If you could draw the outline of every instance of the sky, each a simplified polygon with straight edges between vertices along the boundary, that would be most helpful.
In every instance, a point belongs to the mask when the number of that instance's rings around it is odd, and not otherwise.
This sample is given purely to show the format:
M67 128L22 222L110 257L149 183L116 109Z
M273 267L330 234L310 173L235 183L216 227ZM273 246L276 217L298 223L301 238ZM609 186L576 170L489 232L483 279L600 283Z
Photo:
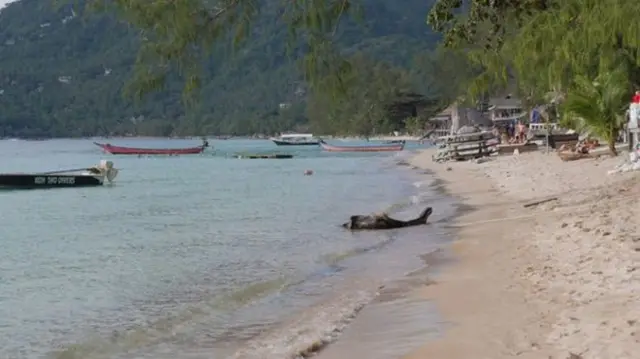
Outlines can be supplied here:
M4 7L4 6L10 2L15 1L13 0L0 0L0 8Z

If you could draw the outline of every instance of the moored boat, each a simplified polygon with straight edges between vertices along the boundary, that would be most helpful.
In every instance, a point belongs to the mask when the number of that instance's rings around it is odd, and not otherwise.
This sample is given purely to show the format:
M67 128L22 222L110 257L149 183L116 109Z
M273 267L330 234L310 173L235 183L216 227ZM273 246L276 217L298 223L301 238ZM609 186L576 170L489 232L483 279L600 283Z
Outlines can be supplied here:
M403 144L407 142L404 140L388 140L390 141L386 141L383 143L388 144Z
M279 146L315 146L319 144L319 139L314 138L313 134L301 134L294 133L290 134L283 134L276 138L270 138L274 143Z
M126 147L122 146L115 146L108 143L104 144L94 142L94 144L102 148L105 152L116 155L176 155L199 154L203 152L209 145L208 141L204 140L201 146L186 148L163 148L159 149Z
M292 154L237 154L233 157L240 159L290 159L294 157Z
M404 149L405 143L382 144L372 145L357 145L341 146L331 145L320 139L319 143L323 150L330 152L386 152L401 151Z
M106 181L109 183L113 182L118 173L112 162L103 160L98 166L82 169L75 169L45 172L39 173L18 173L0 174L0 189L27 189L50 188L81 187L102 186Z

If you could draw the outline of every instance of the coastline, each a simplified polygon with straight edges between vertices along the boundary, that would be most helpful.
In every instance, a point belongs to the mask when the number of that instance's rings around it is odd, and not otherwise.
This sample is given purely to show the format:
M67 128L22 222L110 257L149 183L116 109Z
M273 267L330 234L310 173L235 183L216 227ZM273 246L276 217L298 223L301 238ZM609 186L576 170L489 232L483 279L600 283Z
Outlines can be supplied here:
M481 164L473 162L438 164L431 161L432 150L424 150L410 160L411 165L430 172L444 183L445 190L471 209L460 215L453 225L456 239L451 246L456 262L437 275L433 284L416 287L413 296L434 302L448 324L443 336L435 340L424 339L425 344L403 358L407 359L438 358L549 358L558 359L573 358L631 358L640 351L640 308L634 304L640 302L640 275L633 263L638 259L640 225L639 221L640 202L628 199L640 195L637 176L632 173L607 176L607 172L626 157L562 162L555 154L531 153L518 156L502 156ZM522 204L554 196L558 199L525 209Z
M389 248L377 249L364 260L382 266L388 265L395 266L401 265L404 269L402 273L398 271L391 277L378 277L380 286L375 295L357 311L344 327L335 332L335 336L310 350L301 354L297 359L309 356L319 359L365 358L374 359L398 358L421 345L426 338L436 338L442 334L442 321L433 303L413 295L416 288L431 285L433 273L446 266L450 259L445 249L451 241L449 230L443 228L447 221L456 216L460 209L455 199L444 191L439 181L433 176L424 177L425 171L417 171L408 164L409 159L415 156L416 151L407 151L403 155L390 158L391 162L387 168L405 181L409 180L411 184L409 192L385 209L399 218L412 218L427 205L439 209L431 218L432 226L418 226L395 231L366 232L359 234L369 236L388 236L394 243Z
M271 141L272 138L268 136L256 137L250 135L242 136L236 136L228 137L221 135L208 135L186 136L147 136L143 135L135 136L130 136L123 135L119 136L98 136L76 137L28 137L24 138L18 137L1 137L0 141L17 141L38 142L56 140L190 140L201 141L204 137L211 141L242 140L258 140ZM422 141L421 136L401 135L385 135L381 136L369 137L369 141L399 141L403 140L407 142L417 142ZM319 135L316 137L334 140L347 141L362 141L364 137L350 136Z

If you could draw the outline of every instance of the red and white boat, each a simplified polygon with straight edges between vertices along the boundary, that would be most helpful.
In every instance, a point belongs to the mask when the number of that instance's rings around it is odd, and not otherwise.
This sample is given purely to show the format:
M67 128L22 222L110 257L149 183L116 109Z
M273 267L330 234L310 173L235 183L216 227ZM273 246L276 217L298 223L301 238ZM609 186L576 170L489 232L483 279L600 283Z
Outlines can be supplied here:
M117 146L112 145L108 143L104 144L94 142L94 144L98 146L108 153L116 155L175 155L198 154L202 153L209 145L206 139L201 146L185 148L172 148L174 149L166 148L157 149L145 148L140 148Z
M361 145L339 146L331 145L327 143L320 139L319 143L323 150L330 152L384 152L403 151L406 142L395 143L391 143L371 145Z

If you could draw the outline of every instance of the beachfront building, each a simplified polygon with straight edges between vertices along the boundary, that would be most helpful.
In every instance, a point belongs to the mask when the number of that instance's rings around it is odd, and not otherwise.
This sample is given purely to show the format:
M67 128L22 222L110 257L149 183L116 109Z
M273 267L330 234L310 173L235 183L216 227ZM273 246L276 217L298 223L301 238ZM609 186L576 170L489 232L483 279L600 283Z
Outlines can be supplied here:
M435 136L445 136L451 134L452 122L452 106L450 106L445 109L429 119L427 123L427 130L433 131Z
M507 124L514 121L527 119L528 112L523 107L522 101L510 95L492 98L489 102L489 106L488 110L491 121L496 125Z
M436 136L444 136L456 133L461 127L474 125L482 127L488 125L487 117L483 115L483 113L474 108L460 106L454 103L436 115L429 119L428 123Z

